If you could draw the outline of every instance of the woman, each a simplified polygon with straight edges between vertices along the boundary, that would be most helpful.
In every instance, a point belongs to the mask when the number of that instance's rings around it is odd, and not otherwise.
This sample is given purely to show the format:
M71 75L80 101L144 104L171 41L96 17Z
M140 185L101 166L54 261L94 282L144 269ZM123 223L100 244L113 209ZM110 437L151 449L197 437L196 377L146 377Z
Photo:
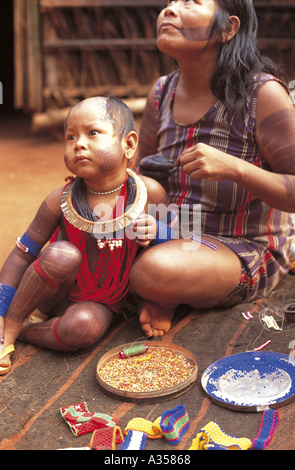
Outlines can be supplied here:
M290 246L293 234L292 222L288 213L295 211L295 112L289 99L287 89L275 76L278 72L273 63L260 55L257 40L257 18L251 0L170 0L158 19L158 48L170 56L179 64L177 70L166 77L161 77L149 93L140 136L139 162L142 168L149 168L149 155L159 154L169 165L172 161L176 168L163 184L173 202L179 205L189 205L191 209L197 204L201 204L201 220L202 242L193 249L192 241L177 239L147 250L136 260L131 273L131 282L136 292L143 300L140 309L140 319L144 332L149 336L161 336L169 330L175 309L180 304L188 304L195 308L228 307L266 295L273 289L288 270Z

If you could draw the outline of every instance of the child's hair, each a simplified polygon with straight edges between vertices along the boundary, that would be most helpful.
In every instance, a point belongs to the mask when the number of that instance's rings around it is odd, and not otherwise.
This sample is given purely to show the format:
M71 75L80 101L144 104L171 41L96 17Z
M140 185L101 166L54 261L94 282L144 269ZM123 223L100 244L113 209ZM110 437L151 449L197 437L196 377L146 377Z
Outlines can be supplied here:
M278 76L283 74L278 67L269 59L261 55L257 37L258 21L252 0L215 0L217 5L217 11L210 34L210 38L216 36L220 39L220 48L217 66L211 84L212 90L216 97L225 103L229 119L234 115L235 111L241 109L253 82L253 76L265 72ZM229 34L229 16L237 16L240 20L240 28L234 37L229 41L222 42L222 34Z
M133 115L129 108L124 102L114 96L110 96L106 98L107 109L107 113L109 117L114 123L114 127L119 137L119 138L123 138L127 134L132 131L135 131L135 123Z
M130 109L124 102L117 98L113 96L107 97L95 97L99 105L100 100L105 100L106 104L106 114L108 118L112 121L117 136L121 139L128 133L135 130L135 124L133 115ZM70 114L74 108L78 107L82 103L78 103L72 107L69 112L64 125L64 130L66 133L68 120Z

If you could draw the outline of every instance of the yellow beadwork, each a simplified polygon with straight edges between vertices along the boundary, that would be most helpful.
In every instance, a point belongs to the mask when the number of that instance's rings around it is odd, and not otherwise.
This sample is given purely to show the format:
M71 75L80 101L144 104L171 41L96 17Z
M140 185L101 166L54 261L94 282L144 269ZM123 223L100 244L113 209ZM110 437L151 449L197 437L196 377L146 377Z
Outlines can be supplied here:
M221 446L226 448L229 450L249 450L252 446L252 441L247 438L236 438L231 436L227 434L220 428L218 424L212 421L207 424L197 435L195 439L193 439L191 446L188 450L206 450L215 445Z
M126 427L123 432L124 435L127 435L128 431L131 430L142 432L146 433L148 438L153 439L158 439L162 438L163 434L159 424L162 417L158 417L154 423L143 418L134 418L130 421L128 423Z

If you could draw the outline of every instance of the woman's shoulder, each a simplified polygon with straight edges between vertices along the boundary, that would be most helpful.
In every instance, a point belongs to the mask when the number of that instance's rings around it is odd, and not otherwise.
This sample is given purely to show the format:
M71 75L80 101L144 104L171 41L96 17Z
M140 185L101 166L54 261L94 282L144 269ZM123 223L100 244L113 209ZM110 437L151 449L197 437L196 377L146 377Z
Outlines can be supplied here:
M271 74L269 73L263 72L257 75L254 75L253 80L253 90L259 90L261 86L267 83L271 84L271 86L275 86L279 85L285 89L288 93L288 87L286 83L282 80Z
M166 88L172 87L172 88L176 86L180 72L180 71L181 70L177 69L167 75L161 76L157 81L155 85L156 94L157 93L161 94Z

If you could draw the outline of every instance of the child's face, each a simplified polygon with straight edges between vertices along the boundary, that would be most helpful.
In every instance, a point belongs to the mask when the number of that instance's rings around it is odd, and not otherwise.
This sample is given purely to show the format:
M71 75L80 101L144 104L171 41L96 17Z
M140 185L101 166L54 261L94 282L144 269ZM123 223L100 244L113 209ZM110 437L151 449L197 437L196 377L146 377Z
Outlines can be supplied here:
M125 160L123 148L119 139L114 130L114 126L111 120L107 116L105 99L92 98L84 101L73 109L68 117L67 128L65 135L65 163L67 168L75 175L85 178L91 178L110 174L114 174L125 165L125 169L127 164Z
M158 46L161 51L169 53L167 46L171 50L191 50L202 47L208 42L213 21L217 8L214 0L168 0L167 6L160 14L158 18L157 28L158 32Z

